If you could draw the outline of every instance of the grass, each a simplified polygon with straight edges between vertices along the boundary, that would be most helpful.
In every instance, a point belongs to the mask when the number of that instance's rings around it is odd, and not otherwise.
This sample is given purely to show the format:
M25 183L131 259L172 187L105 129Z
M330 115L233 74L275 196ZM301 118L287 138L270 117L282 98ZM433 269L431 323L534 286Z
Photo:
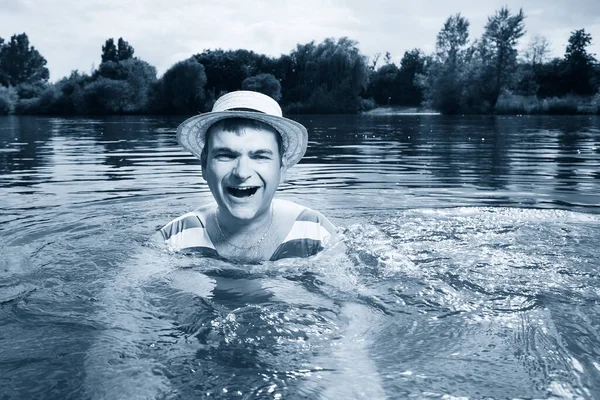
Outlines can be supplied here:
M514 115L531 114L565 115L588 114L600 114L600 94L593 96L574 96L556 97L540 99L535 96L526 96L510 94L503 94L499 98L494 111L498 114Z

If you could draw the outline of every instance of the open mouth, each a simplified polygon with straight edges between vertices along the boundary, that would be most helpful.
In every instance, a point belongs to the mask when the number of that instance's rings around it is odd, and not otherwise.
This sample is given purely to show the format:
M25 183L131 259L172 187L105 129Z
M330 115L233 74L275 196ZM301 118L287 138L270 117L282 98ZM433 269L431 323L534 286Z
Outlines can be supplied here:
M253 196L257 191L260 188L256 186L252 186L254 187L228 187L227 189L228 193L235 197L240 198L244 198Z

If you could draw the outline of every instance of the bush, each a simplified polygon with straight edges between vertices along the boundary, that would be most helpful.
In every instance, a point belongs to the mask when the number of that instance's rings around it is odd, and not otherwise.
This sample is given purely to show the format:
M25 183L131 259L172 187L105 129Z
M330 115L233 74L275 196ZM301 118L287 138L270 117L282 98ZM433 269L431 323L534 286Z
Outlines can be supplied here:
M147 112L151 89L156 84L156 69L146 62L136 59L128 59L116 62L110 61L101 63L98 70L92 77L93 82L86 86L85 91L86 102L90 105L89 111L95 113L140 113ZM111 98L112 94L116 97Z
M15 108L15 104L18 99L15 89L11 87L8 88L0 85L0 115L7 115L13 113Z
M17 114L37 115L44 114L54 114L58 96L58 92L55 85L48 85L38 97L34 98L22 98L17 102L16 109Z
M40 98L32 98L30 99L19 99L15 106L15 113L22 115L30 115L39 114L40 104Z
M369 84L368 93L378 104L383 105L398 104L398 101L401 97L401 90L404 88L398 83L399 69L395 64L385 64L372 74Z
M573 115L578 113L578 107L579 103L575 98L571 97L563 97L559 98L553 97L555 98L544 99L542 102L542 108L545 113L553 115Z
M374 99L370 98L368 99L362 98L361 100L360 107L360 111L362 112L371 110L376 108L377 106L377 104Z
M304 110L303 112L328 114L341 113L357 113L360 108L360 95L367 87L368 75L365 57L361 55L356 42L345 38L337 40L327 38L323 43L316 45L312 42L305 45L299 45L290 55L293 61L292 68L282 82L283 97L283 103L289 105L287 109Z
M307 108L300 102L296 102L288 104L282 107L284 114L307 114Z
M12 112L13 105L8 97L4 93L0 93L0 115L7 115Z
M73 71L69 77L66 77L57 82L56 87L58 92L54 107L54 113L59 114L69 114L84 113L87 111L84 97L84 86L90 81L90 77L77 71Z
M121 114L129 111L128 106L128 100L131 95L131 89L127 82L123 80L116 80L100 77L97 80L87 85L84 90L84 97L87 109L90 113L99 114Z
M600 92L598 92L592 99L592 105L595 109L595 113L599 115L600 115Z
M121 72L126 83L129 88L129 96L127 100L127 105L123 110L127 113L143 113L147 112L151 90L157 81L156 72L156 68L144 61L137 59L129 59L120 62Z
M155 86L154 94L151 102L152 104L151 108L159 112L168 113L195 114L205 109L205 104L206 96L204 88L206 84L207 80L204 66L197 61L196 58L193 57L177 63L167 70Z
M247 78L242 82L242 89L247 90L259 92L271 97L278 102L281 98L281 84L274 75L268 73L264 73L258 75Z
M46 87L46 84L42 83L31 84L29 83L23 83L16 86L15 87L17 94L20 99L31 99L39 97L42 94Z
M589 114L598 113L599 106L596 97L578 96L554 97L540 100L535 96L526 96L503 93L499 98L495 108L496 114L539 114L562 115ZM600 95L596 96L600 99Z
M525 114L539 114L542 110L540 101L534 96L530 96L516 95L508 93L503 93L498 99L494 110L496 114L516 115Z

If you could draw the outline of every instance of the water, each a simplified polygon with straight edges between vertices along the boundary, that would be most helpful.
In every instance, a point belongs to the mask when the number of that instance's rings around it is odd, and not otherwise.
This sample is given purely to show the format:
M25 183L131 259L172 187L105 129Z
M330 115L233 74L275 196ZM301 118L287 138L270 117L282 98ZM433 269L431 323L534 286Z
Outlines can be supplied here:
M442 116L299 117L309 128L311 140L306 158L290 171L278 195L322 211L341 229L333 247L310 259L291 259L251 266L171 254L146 243L149 236L169 220L211 199L196 160L178 148L172 133L182 118L0 118L0 399L47 398L61 399L98 398L382 399L600 398L600 249L600 119L596 117L449 117Z

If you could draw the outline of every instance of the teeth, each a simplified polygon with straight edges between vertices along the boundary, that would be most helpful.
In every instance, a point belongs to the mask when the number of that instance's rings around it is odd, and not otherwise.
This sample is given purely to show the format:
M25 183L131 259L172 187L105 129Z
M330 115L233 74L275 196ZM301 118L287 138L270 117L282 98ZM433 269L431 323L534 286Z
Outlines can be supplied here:
M229 193L236 197L249 197L253 196L255 192L260 188L258 187L229 187L228 189Z

